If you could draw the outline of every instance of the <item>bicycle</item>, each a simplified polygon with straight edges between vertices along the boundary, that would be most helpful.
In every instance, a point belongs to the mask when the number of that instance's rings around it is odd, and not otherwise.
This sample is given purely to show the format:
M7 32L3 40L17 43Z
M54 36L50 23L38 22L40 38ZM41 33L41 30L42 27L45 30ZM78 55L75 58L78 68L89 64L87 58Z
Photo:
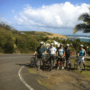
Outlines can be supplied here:
M43 69L45 66L46 61L44 60L47 60L43 57L38 58L38 56L42 56L38 54L37 54L35 55L33 55L35 56L30 59L30 66L36 67L38 71L39 70L40 70L42 64L43 62Z
M37 58L37 54L35 55L33 55L35 56L31 58L30 61L30 66L36 67Z
M43 62L43 71L45 67L48 66L51 68L53 68L53 65L54 67L56 62L55 61L57 60L54 59L54 62L52 56L50 54L46 54L45 58ZM55 58L55 55L54 56ZM51 71L51 70L50 69L50 71Z

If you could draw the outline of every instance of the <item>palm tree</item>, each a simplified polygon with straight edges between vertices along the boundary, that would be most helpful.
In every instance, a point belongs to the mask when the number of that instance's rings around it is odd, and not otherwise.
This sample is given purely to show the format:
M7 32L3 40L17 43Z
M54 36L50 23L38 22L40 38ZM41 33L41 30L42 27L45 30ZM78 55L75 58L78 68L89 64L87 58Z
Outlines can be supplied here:
M83 33L90 33L90 15L88 13L84 13L81 15L80 16L78 19L79 20L83 20L84 22L85 23L78 24L74 27L73 32L74 33L76 33L78 31L83 31ZM89 8L89 13L90 11L90 6Z

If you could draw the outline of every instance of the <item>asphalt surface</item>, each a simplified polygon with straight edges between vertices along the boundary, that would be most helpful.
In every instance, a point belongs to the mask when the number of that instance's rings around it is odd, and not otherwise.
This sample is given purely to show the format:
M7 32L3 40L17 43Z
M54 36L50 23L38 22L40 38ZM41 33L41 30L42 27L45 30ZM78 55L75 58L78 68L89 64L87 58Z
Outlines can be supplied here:
M31 57L33 56L29 55L25 54L27 55L22 54L24 55L14 55L10 54L12 55L8 54L10 55L0 55L0 90L30 90L29 88L25 86L23 82L21 81L19 75L18 77L18 73L20 69L20 68L24 66L24 67L21 72L21 75L27 84L31 86L34 90L48 90L47 88L41 85L37 82L36 77L41 77L38 75L34 75L29 73L28 71L28 67L30 60Z

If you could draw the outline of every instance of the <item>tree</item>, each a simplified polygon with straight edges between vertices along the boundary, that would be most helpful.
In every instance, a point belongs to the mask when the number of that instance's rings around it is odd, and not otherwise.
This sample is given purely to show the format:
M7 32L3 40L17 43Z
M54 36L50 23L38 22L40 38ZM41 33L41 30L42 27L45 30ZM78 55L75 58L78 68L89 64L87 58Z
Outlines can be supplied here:
M80 24L79 24L74 27L73 32L74 33L76 33L78 31L83 31L83 33L90 33L90 15L88 13L84 13L81 15L80 16L78 19L79 20L83 20L85 22ZM89 10L90 12L90 8L89 6Z

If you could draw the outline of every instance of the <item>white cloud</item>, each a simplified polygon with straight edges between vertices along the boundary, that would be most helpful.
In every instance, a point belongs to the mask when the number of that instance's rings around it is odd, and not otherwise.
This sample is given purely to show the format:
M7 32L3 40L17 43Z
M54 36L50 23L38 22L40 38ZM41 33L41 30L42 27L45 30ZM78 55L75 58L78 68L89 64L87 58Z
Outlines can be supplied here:
M47 30L48 27L51 31L52 29L56 30L56 27L59 31L59 28L73 28L78 22L79 24L78 20L78 16L79 18L80 14L87 12L89 12L88 7L89 5L84 3L80 5L74 5L69 2L65 2L65 3L56 4L45 6L44 4L43 6L38 8L34 8L29 5L26 6L26 9L25 7L21 13L20 11L20 16L15 15L15 19L18 23L20 25L25 25L25 27L29 28L27 29L40 30L45 30L43 31Z

